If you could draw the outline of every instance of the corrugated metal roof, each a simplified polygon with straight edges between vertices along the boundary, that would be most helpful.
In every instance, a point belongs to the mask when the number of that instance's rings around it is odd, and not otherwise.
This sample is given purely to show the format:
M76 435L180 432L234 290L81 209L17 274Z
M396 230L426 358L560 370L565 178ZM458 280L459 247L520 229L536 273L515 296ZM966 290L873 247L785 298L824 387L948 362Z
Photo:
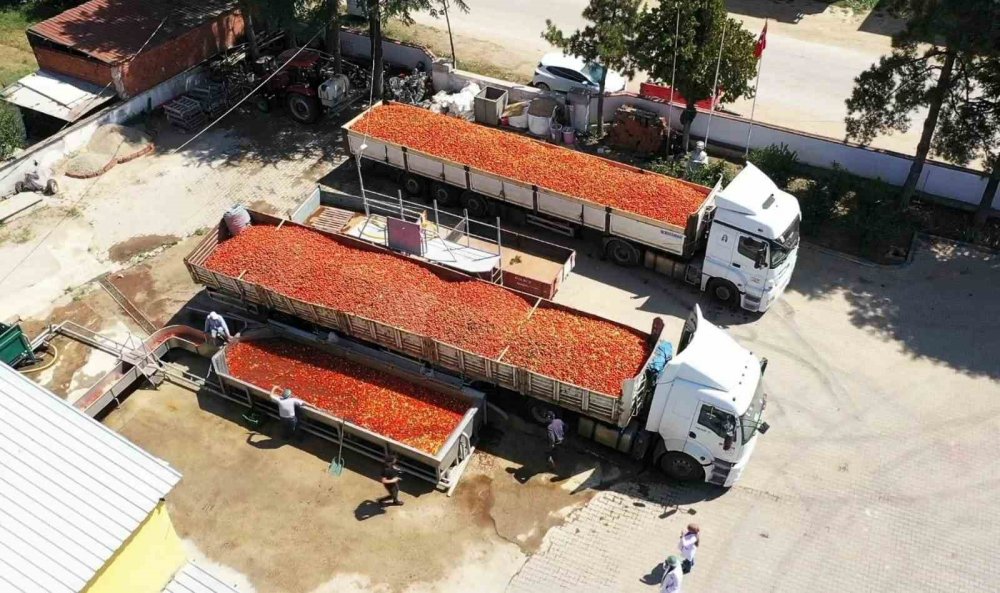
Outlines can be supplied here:
M0 590L29 593L79 593L90 580L180 479L180 474L163 461L151 455L4 364L0 363Z
M173 580L164 588L163 593L238 593L237 589L212 572L192 562L188 562L175 576Z
M24 77L0 91L0 98L8 102L31 110L38 111L69 122L75 121L93 109L113 99L115 95L114 90L96 85L62 74L45 70L39 70L34 73Z
M146 48L153 47L237 8L237 0L92 0L30 27L29 32L86 54L103 62L114 64L130 59L156 31ZM157 31L162 20L164 25Z

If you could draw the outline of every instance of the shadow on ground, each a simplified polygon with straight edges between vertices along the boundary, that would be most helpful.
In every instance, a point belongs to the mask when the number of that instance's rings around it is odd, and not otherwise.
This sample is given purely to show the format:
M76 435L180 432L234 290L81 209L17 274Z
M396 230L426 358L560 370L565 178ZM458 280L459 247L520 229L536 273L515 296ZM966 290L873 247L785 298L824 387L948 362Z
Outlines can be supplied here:
M911 356L937 361L963 373L1000 378L1000 367L995 356L1000 344L1000 291L1000 255L950 242L924 240L916 247L912 262L898 267L867 266L856 264L806 246L803 250L789 290L813 299L826 299L842 293L850 307L848 314L852 324L899 343L901 348Z

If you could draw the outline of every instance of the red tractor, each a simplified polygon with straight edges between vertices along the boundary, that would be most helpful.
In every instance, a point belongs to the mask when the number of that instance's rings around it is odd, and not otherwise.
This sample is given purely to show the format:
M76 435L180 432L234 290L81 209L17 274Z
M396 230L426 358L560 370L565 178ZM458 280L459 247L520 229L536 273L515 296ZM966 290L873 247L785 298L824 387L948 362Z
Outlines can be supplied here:
M338 111L356 98L351 92L351 85L347 76L334 73L332 62L318 51L307 49L295 55L298 49L289 49L276 56L266 56L257 61L259 76L265 78L281 68L267 83L262 90L262 94L257 100L258 108L267 113L275 101L283 101L291 117L302 123L312 123L318 120L324 110L332 112Z

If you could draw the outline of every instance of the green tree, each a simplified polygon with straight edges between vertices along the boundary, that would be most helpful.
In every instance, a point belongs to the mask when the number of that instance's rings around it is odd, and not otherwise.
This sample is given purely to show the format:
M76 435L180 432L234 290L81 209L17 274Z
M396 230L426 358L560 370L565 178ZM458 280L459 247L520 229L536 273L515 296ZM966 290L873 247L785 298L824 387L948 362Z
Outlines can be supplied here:
M457 8L464 13L469 13L469 8L464 0L435 0L431 10L432 15L436 17L440 15L444 16L446 22L451 50L453 64L455 68L458 68L458 63L457 56L455 49L449 13L449 9L453 6Z
M395 19L406 25L413 25L412 13L424 10L437 17L438 8L434 0L366 0L363 9L369 21L369 34L374 66L372 81L372 94L375 100L381 99L383 94L384 63L382 47L382 26L390 19ZM464 0L452 0L453 4L464 10L468 10Z
M603 107L607 74L609 70L619 71L630 77L634 72L631 47L635 38L640 8L644 0L591 0L581 15L589 22L587 26L567 36L550 21L546 19L546 30L542 32L542 37L551 44L590 63L595 63L601 66L601 74L598 83L598 134L603 137L604 129Z
M868 145L877 135L910 129L913 113L922 107L927 109L915 156L900 196L901 206L907 207L914 193L925 162L931 150L935 132L942 117L951 118L954 114L946 113L961 104L961 81L965 73L973 69L977 56L996 55L1000 34L994 25L1000 18L1000 4L993 0L894 0L892 7L908 17L907 26L893 37L894 50L856 78L853 93L847 100L847 137Z
M960 70L957 76L957 90L946 97L933 146L933 151L952 161L965 165L974 159L982 159L987 176L987 183L976 212L975 227L980 229L989 217L994 197L1000 184L1000 57L973 59L967 68Z
M0 101L0 161L5 160L10 157L13 153L24 145L26 138L25 130L19 110L15 107L7 103Z
M340 8L341 0L325 0L326 9L325 18L326 23L325 42L326 51L333 55L334 63L334 69L337 74L341 74L343 69L342 62L342 57L340 45Z
M728 101L753 96L755 91L751 84L757 73L758 62L755 54L756 36L743 28L738 20L728 17L724 0L664 0L653 8L645 7L641 13L633 53L636 63L655 80L670 81L673 74L676 90L687 100L682 119L685 151L689 144L691 124L697 116L696 103L713 95L717 62L719 66L718 87L723 90ZM678 15L680 20L679 34L677 25Z

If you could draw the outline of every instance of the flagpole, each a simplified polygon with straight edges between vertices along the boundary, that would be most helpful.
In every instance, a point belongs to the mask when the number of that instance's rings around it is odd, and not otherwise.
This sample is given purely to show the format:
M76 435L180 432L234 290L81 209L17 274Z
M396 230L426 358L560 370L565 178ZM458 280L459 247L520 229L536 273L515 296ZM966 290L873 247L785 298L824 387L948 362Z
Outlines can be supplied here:
M718 80L724 44L728 23L728 18L724 22L724 26L720 43L720 47L712 92L712 98L711 109L708 122L706 129L705 143L707 149L709 142L710 128L716 105L718 90Z
M677 51L679 39L679 28L681 12L680 6L678 3L677 15L675 29L675 40L673 58L672 71L670 87L670 94L667 117L668 132L667 145L668 156L671 149L672 128L671 121L671 116L674 105L675 79L676 71Z
M759 82L762 70L764 50L762 47L758 60L758 71L755 84L755 95L752 105L750 121L748 127L748 131L745 152L745 161L749 153L752 130L755 116L755 111L759 88ZM764 29L760 38L765 40L766 44L767 20L765 20ZM762 41L758 41L758 45L760 45Z

